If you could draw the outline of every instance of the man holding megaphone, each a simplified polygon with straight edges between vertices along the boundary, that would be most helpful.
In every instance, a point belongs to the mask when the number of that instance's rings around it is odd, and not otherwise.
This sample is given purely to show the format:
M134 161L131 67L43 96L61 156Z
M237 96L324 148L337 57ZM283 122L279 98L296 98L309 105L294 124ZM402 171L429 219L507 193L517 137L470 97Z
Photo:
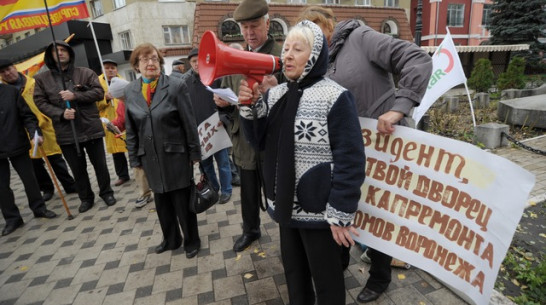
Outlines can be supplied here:
M255 151L246 140L239 122L238 109L215 95L215 102L218 107L231 107L231 125L227 128L232 138L234 162L240 167L241 187L241 206L243 222L243 233L235 242L233 250L237 252L243 251L255 241L261 237L260 226L260 208L261 198L260 193L261 187L260 176L257 169L260 161ZM274 41L273 37L268 35L270 23L268 12L269 8L266 0L243 0L234 12L233 17L239 24L246 44L245 50L265 54L280 56L282 47ZM229 87L237 94L242 75L226 76L222 82L222 87ZM268 88L278 84L280 76L264 76L261 86Z

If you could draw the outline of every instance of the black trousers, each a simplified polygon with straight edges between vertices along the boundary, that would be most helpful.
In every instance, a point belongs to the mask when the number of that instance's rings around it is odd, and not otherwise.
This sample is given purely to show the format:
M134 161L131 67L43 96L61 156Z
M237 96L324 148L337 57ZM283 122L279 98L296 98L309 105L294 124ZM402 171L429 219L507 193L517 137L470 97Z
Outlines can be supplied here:
M250 235L255 235L260 233L260 178L257 170L246 170L241 168L240 171L241 185L240 189L241 199L241 207L243 223L243 234Z
M36 177L35 177L31 160L27 151L19 155L7 158L0 159L0 207L4 218L7 224L11 224L22 218L21 217L19 210L15 204L14 195L12 190L10 187L10 172L9 161L18 174L24 186L30 209L35 212L45 209L45 204L40 191Z
M392 257L379 251L372 248L368 248L368 255L371 260L370 271L369 269L370 276L365 286L367 288L375 292L381 293L385 291L388 287L391 281L391 263Z
M75 182L73 178L70 174L66 163L61 154L55 154L47 157L56 177L63 187L66 192L74 192L76 188ZM54 185L49 173L46 169L44 160L41 158L39 159L32 159L33 166L35 175L38 181L39 187L42 192L54 192Z
M345 305L345 289L341 253L342 247L336 244L329 228L321 229L299 229L280 226L281 255L287 284L290 305L314 305L316 299L317 305Z
M121 152L120 153L116 153L112 154L115 171L119 179L128 180L130 179L128 166L128 162L125 153Z
M64 145L60 145L63 154L74 175L80 200L83 201L94 202L94 194L91 187L89 176L87 170L87 164L85 154L86 152L93 166L99 187L99 195L102 199L109 195L113 195L113 191L110 185L110 176L107 167L103 141L102 138L92 140L80 143L81 155L78 156L75 144Z
M192 251L200 247L200 241L197 222L197 215L189 210L190 191L190 187L185 188L163 193L154 193L156 211L158 216L164 239L167 243L167 248L173 248L179 245L184 241L184 247L185 251ZM183 239L180 233L180 228L182 229Z

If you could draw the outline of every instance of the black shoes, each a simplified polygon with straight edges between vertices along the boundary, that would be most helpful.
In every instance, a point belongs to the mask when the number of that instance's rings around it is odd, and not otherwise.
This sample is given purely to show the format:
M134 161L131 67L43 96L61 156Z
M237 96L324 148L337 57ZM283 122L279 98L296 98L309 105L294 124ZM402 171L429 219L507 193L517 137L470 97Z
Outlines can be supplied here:
M199 247L195 249L190 251L186 251L186 256L189 260L190 259L196 256L198 253L200 249Z
M240 237L238 238L233 247L234 252L239 252L243 251L248 247L256 240L258 240L261 236L260 232L259 234L254 235L250 235L244 234Z
M218 203L220 204L224 204L228 202L229 202L230 198L231 198L231 194L223 194L223 192L220 196L219 201Z
M160 245L158 245L155 249L155 253L158 254L162 253L168 250L174 250L178 249L181 245L181 244L175 247L170 247L168 246L166 240L162 241ZM197 253L194 254L194 255L195 256ZM198 248L197 251L198 253Z
M44 209L34 212L34 217L39 218L44 218L51 219L57 217L57 214L50 210L47 210L45 207Z
M4 236L8 235L12 233L18 228L24 225L24 223L22 219L18 219L17 221L6 225L2 231L2 236Z
M54 191L52 190L50 191L44 191L42 195L44 201L48 201L53 197Z
M232 176L232 183L231 181L232 186L240 186L241 184L240 176L236 175L238 176Z
M109 195L103 198L103 199L107 206L111 206L115 204L117 201L113 195Z
M361 291L358 295L356 300L362 303L366 303L371 302L378 299L381 295L383 293L378 293L369 289L365 287Z
M94 203L89 201L82 201L80 206L78 210L79 210L80 213L83 213L87 211L93 207Z

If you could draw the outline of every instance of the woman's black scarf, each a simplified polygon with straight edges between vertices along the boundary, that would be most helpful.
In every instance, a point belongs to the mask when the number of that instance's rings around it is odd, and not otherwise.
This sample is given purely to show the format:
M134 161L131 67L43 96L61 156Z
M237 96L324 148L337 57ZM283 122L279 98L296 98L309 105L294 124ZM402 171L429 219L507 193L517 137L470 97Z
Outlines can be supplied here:
M301 97L305 88L311 86L322 79L322 76L314 78L307 78L300 82L288 82L288 92L281 97L276 106L271 110L269 123L267 128L269 132L266 144L266 154L272 154L265 160L276 160L276 162L267 162L264 165L264 172L266 177L277 177L277 182L275 180L276 190L268 190L270 194L274 192L275 196L275 218L279 223L284 225L289 223L292 215L295 190L295 157L294 130L295 118Z

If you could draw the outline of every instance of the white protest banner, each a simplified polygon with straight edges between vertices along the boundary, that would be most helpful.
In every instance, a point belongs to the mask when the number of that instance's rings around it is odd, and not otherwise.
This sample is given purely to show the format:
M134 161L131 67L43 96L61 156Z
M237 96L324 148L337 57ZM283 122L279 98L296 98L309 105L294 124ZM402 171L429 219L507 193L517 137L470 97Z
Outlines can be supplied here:
M466 82L466 78L457 52L449 31L448 32L443 41L432 56L433 66L432 72L427 89L418 107L415 108L412 117L415 121L416 125L420 121L422 117L433 104L439 98L446 92L457 85Z
M355 225L361 235L355 240L401 259L432 274L456 290L469 302L476 304L488 304L500 265L505 255L521 217L530 192L535 182L534 175L508 160L484 151L470 144L430 134L398 125L393 135L379 135L376 129L377 120L360 118L366 154L366 178L362 188L362 197L355 218Z
M222 149L233 146L232 145L231 141L219 117L218 112L216 112L204 121L198 126L198 132L200 140L201 152L203 160L209 157Z

